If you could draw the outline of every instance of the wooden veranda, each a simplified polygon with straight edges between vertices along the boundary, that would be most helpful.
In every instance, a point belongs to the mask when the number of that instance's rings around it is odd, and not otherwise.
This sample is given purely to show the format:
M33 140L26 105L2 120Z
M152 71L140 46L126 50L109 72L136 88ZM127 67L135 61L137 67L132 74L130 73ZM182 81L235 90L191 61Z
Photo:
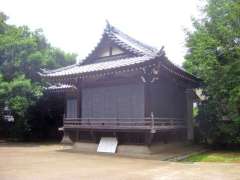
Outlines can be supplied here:
M130 131L128 130L137 131L149 131L152 133L159 132L157 131L172 130L177 129L186 128L186 126L183 119L173 118L162 118L151 117L147 118L64 118L64 129L95 130L101 130L122 131Z
M200 79L188 73L171 62L166 56L163 47L160 50L140 42L124 33L117 28L107 23L106 27L100 41L94 50L85 58L80 62L70 66L53 70L42 70L40 76L53 85L48 88L49 92L65 92L65 113L66 117L63 118L63 125L64 137L71 142L89 140L99 142L100 137L114 136L118 138L119 142L125 143L146 142L150 144L154 142L182 140L193 140L193 123L192 119L193 99L193 89L200 87Z

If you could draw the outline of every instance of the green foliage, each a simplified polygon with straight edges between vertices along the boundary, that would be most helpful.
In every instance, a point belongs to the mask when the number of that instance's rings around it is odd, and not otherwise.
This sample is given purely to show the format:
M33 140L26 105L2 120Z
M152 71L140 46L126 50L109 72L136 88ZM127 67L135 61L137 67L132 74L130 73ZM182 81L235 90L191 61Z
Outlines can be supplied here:
M193 107L193 118L197 117L198 113L198 108L197 107Z
M28 122L32 121L27 114L28 108L35 106L36 103L43 94L43 84L38 74L41 68L46 68L50 69L57 68L75 63L76 54L68 54L50 45L43 34L42 30L30 31L27 26L16 27L16 26L7 24L6 21L8 18L4 13L0 13L0 104L7 103L12 111L15 119L16 120L11 135L18 137L28 134L32 127Z
M188 51L184 65L187 70L192 73L203 79L206 85L204 88L204 93L209 99L201 105L199 112L200 121L207 127L203 127L202 131L205 137L216 143L240 143L240 95L240 15L240 2L236 0L208 0L206 5L203 9L204 16L198 20L192 20L196 31L187 33L186 44ZM221 121L226 117L232 121L227 124Z
M234 163L239 163L240 161L240 153L238 152L220 151L212 151L214 152L200 153L202 154L193 155L187 158L182 161L189 162L217 162Z

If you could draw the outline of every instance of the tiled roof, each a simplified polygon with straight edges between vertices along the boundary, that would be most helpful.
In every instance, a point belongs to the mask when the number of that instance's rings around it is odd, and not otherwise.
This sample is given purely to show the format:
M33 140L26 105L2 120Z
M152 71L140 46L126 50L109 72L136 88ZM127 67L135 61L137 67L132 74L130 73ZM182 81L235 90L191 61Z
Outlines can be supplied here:
M58 77L72 75L79 75L94 72L98 71L109 70L133 65L140 64L155 58L154 56L142 56L138 57L135 57L123 59L116 60L112 61L108 61L91 64L83 65L79 65L77 64L60 69L52 71L43 72L41 75L43 76L50 77Z
M81 64L84 64L91 56L95 51L99 45L105 37L110 40L123 49L124 49L132 53L136 56L151 55L151 56L154 55L158 54L161 51L156 48L150 46L138 41L119 30L115 27L111 25L107 22L107 24L102 35L102 37L99 42L96 46L88 55L85 59L81 60Z
M45 89L45 90L50 91L57 91L64 90L62 91L69 89L73 89L71 90L76 89L76 87L72 85L62 84L58 84L56 85L52 85L46 88Z
M43 70L42 73L39 73L41 76L50 78L77 75L84 75L89 73L102 71L109 70L113 70L134 65L139 65L151 60L157 60L161 59L160 62L162 67L171 73L172 73L185 79L193 81L198 81L198 79L184 70L180 68L175 65L165 57L165 53L162 47L160 50L153 47L147 45L136 40L122 32L116 28L107 23L107 25L102 36L102 38L96 47L81 63L61 68L54 70ZM124 49L133 54L133 56L125 57L118 57L117 59L105 61L100 62L96 61L93 63L85 63L92 58L91 56L102 41L105 36L120 47ZM163 56L165 58L158 58Z
M130 51L137 54L138 55L150 55L157 54L159 50L153 47L147 45L143 43L138 41L124 33L119 30L115 27L108 24L105 30L106 35L113 41L121 47Z

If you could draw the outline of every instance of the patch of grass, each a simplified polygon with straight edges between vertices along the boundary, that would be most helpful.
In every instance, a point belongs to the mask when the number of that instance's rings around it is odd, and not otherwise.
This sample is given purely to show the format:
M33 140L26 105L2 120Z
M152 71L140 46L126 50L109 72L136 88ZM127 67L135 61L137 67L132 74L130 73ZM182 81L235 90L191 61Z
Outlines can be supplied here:
M210 151L212 152L200 153L202 154L193 155L183 160L183 161L188 162L229 162L240 163L240 151L238 152L232 151L234 152L228 151Z

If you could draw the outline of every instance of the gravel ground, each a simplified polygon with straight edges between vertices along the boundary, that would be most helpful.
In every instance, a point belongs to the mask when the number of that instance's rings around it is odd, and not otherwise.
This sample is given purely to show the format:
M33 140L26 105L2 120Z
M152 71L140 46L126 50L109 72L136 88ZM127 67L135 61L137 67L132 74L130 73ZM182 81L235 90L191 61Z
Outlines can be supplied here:
M203 180L207 179L216 180L236 179L240 180L240 164L226 163L186 163L170 162L155 160L138 159L115 156L107 155L93 154L73 153L68 151L66 146L50 144L8 144L0 143L0 180L49 180L82 179L112 180L119 179L123 180L128 179L147 180L151 179L162 180L179 180L196 179Z

